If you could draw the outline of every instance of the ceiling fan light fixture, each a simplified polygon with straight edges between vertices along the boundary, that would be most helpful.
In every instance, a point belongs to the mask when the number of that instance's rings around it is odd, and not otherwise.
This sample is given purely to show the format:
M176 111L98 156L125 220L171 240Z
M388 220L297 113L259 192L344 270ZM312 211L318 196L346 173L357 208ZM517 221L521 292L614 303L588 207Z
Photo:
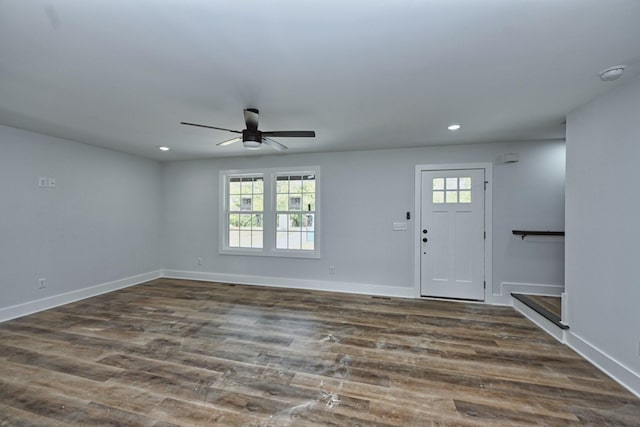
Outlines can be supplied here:
M453 123L449 125L448 125L447 129L451 131L455 131L460 129L461 128L461 124L457 123Z
M244 147L248 149L254 149L252 150L258 149L261 147L261 143L260 141L250 140L244 140L243 143Z
M158 147L160 151L161 151L165 152L170 150L170 147L165 146L162 146Z

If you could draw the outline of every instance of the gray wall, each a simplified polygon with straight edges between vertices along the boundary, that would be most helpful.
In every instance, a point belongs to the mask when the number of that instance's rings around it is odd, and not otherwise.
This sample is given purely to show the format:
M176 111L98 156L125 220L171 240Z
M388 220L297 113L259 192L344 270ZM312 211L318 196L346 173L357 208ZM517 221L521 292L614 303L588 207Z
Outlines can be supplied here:
M161 188L160 165L156 162L83 144L7 127L0 126L0 308L71 292L161 269L159 233ZM38 176L56 177L56 188L39 188ZM47 281L46 289L38 289L38 280L44 276Z
M392 232L393 221L404 221L406 211L414 211L414 168L416 164L479 162L494 162L493 275L492 291L499 295L502 283L562 286L564 277L562 240L522 240L511 235L512 228L562 229L564 210L564 143L556 141L533 143L509 143L355 152L272 156L176 162L162 164L109 150L6 127L0 127L0 192L2 196L0 234L0 309L156 271L166 270L275 279L288 285L308 280L334 284L336 289L353 292L360 283L379 288L381 293L413 294L413 232ZM218 172L222 169L319 165L322 171L322 259L297 259L218 255ZM38 188L38 176L56 177L57 188ZM520 163L502 164L499 156L512 152L520 154ZM47 288L38 290L38 278L47 278ZM496 298L491 302L508 303L506 298ZM335 275L329 275L329 265L335 265ZM197 257L203 258L203 266L197 266Z
M345 291L354 290L349 284L365 284L406 289L413 288L413 231L395 232L391 230L393 221L404 221L406 211L414 212L414 169L417 164L476 162L494 162L493 251L494 293L499 294L502 282L511 283L564 286L564 244L561 238L529 238L523 241L511 234L513 228L564 229L564 178L565 150L563 141L530 143L506 143L355 152L273 156L176 162L163 164L163 265L165 269L219 274L339 282ZM220 170L259 167L316 166L321 166L322 192L322 259L297 259L218 255L218 174ZM512 164L502 164L499 157L505 153L520 153L520 162ZM329 275L329 265L335 265L335 275ZM203 266L197 266L197 257L203 258ZM495 302L509 303L507 299L496 298ZM413 218L409 223L409 231L413 226Z
M618 87L569 115L567 122L567 184L566 215L567 235L566 290L568 294L568 321L572 333L581 339L583 344L592 346L635 373L620 379L627 382L640 396L640 282L638 275L640 232L640 190L636 169L640 160L640 131L638 127L640 112L640 79L636 78Z

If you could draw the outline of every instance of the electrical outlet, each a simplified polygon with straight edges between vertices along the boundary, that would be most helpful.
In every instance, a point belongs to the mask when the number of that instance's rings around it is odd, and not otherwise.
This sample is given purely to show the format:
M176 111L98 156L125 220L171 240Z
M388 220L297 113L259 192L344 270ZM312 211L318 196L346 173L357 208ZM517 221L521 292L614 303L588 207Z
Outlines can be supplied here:
M197 260L197 265L201 266L203 261L201 257L198 257Z
M47 177L41 176L38 179L38 186L41 187L47 187L48 181Z
M56 178L52 177L49 177L48 180L48 187L53 188L57 187L56 186Z
M329 267L329 274L335 274L335 266L331 265Z
M394 222L393 225L393 231L407 231L407 223L405 222Z
M39 289L43 289L46 288L46 278L40 278L39 281Z

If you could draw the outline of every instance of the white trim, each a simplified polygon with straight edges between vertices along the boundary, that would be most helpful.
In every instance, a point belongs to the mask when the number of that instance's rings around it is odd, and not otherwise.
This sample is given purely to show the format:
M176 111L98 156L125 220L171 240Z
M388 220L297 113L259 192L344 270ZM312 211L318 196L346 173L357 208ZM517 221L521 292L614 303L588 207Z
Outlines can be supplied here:
M568 293L562 291L561 296L561 318L562 318L560 322L565 325L568 325L567 320L569 318L568 314L569 312L568 297Z
M595 346L574 333L570 331L566 337L566 341L567 345L598 368L632 393L640 399L640 375L616 360Z
M501 293L490 295L487 301L493 304L501 304L512 305L511 300L511 293L513 292L531 295L552 296L560 296L564 289L564 285L544 284L509 282L502 282L499 288Z
M279 277L258 276L230 274L175 270L163 270L163 277L178 279L199 280L213 282L263 286L271 287L312 290L391 297L406 298L414 298L413 288L350 282L340 282L316 280L283 278Z
M218 233L218 251L219 255L281 257L294 258L321 259L321 204L321 166L305 166L303 167L260 168L225 170L219 170L218 204L219 208ZM276 249L276 232L275 228L276 202L276 194L275 183L277 175L310 174L315 175L315 192L316 208L314 212L314 250L296 250ZM263 239L263 248L232 248L228 247L227 220L228 199L227 190L227 179L231 176L262 176L264 180Z
M493 173L493 163L481 163L426 164L416 165L414 179L414 236L420 236L421 198L421 171L451 170L484 169L484 174L486 183L484 210L484 225L486 234L486 238L484 242L484 261L485 283L486 283L483 302L488 303L493 303L491 297L493 286L492 263L492 250L493 246L492 241L492 229ZM414 245L414 297L421 298L420 279L420 239L416 237Z
M564 285L544 284L525 283L513 282L501 282L500 287L501 295L510 296L512 292L546 296L560 296L564 289Z
M52 296L7 307L0 308L0 322L31 314L95 296L132 286L162 277L162 271L160 270L150 272L84 288Z

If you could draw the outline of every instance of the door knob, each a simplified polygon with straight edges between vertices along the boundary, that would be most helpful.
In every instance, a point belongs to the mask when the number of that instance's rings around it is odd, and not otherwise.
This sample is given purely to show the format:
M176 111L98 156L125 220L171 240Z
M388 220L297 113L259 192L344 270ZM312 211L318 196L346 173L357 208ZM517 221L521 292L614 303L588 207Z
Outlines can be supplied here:
M421 240L426 243L428 240L426 237Z
M423 231L423 234L427 234L428 230L427 232L427 229L423 229L422 233Z

